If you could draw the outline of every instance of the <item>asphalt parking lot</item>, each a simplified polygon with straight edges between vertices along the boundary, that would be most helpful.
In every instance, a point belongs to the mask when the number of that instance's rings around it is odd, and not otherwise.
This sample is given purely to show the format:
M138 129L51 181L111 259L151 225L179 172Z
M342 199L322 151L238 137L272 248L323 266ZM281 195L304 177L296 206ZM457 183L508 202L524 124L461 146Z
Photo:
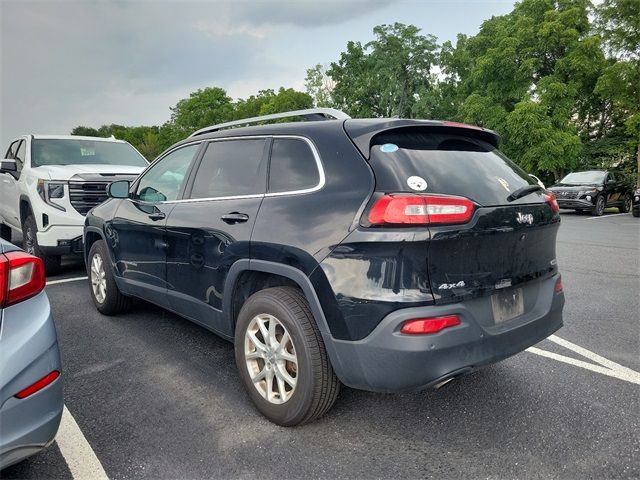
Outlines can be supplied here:
M54 278L47 288L56 320L64 367L65 402L69 412L56 444L44 452L1 473L2 478L79 478L105 475L111 478L304 478L418 478L640 478L640 221L627 214L596 217L563 212L558 241L558 258L566 295L565 326L550 340L505 361L472 374L440 390L398 395L381 395L344 388L329 415L312 424L292 429L277 427L259 415L245 395L234 365L232 345L194 324L140 301L129 315L103 318L91 303L86 280L73 280L84 275L83 264L68 260L63 275Z

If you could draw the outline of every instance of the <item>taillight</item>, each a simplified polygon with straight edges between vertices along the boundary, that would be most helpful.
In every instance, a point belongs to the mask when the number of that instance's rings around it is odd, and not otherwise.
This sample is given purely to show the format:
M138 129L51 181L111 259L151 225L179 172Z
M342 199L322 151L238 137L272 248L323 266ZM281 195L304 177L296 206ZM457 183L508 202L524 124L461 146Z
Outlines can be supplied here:
M404 334L431 334L436 333L446 328L460 325L460 321L458 315L449 315L447 316L428 318L416 319L405 321L402 326L400 331Z
M550 206L553 213L558 213L560 209L558 204L557 201L555 193L551 192L548 192L544 194L547 202Z
M0 307L6 307L14 304L36 295L44 289L46 282L43 260L23 252L16 251L0 254Z
M437 195L387 194L378 199L369 211L368 218L369 223L373 225L434 224L459 224L468 222L472 217L474 209L474 203L467 198L454 196Z

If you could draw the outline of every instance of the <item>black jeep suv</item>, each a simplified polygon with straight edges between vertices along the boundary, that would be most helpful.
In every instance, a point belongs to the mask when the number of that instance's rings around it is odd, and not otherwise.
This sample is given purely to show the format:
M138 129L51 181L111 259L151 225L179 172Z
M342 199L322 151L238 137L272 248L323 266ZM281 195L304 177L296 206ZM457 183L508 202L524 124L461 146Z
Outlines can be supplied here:
M633 184L620 172L601 170L571 172L556 184L548 189L556 195L560 208L581 211L588 210L592 215L602 216L606 207L617 207L621 213L627 213L631 211L632 203Z
M144 299L179 314L235 343L236 361L242 381L259 411L280 425L294 425L317 419L333 405L341 383L355 388L384 392L409 391L442 385L477 368L509 357L544 339L561 327L564 297L554 248L560 220L556 199L497 150L499 135L483 128L445 122L386 119L354 120L335 110L315 108L205 128L164 152L134 183L114 182L108 188L111 199L91 211L86 218L84 246L92 296L98 311L108 315L125 311L132 296ZM311 121L248 126L239 125L292 116Z

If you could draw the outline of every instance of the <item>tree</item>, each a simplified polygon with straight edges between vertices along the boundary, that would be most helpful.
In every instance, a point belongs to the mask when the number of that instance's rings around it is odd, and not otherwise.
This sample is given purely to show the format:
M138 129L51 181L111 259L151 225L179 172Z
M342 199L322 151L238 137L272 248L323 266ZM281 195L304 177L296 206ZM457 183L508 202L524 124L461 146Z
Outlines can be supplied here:
M335 82L328 74L327 67L317 63L313 68L307 69L305 84L306 92L312 97L314 105L317 107L326 107L330 108L334 107L333 92L335 86Z
M100 137L102 136L98 130L91 127L80 126L73 128L70 135L85 136Z
M624 137L620 135L620 128L615 130L619 141L613 145L614 152L620 152L622 141L628 149L636 153L635 171L637 184L640 188L640 0L604 0L596 9L596 24L610 53L609 65L597 81L596 92L602 101L610 105L612 128L624 125Z
M391 25L381 25L373 28L374 40L364 45L359 42L349 42L339 61L332 64L327 73L335 83L332 93L335 105L353 116L368 117L410 117L415 103L420 94L429 90L432 80L431 69L435 61L435 53L437 46L433 35L420 35L420 29L414 26L397 23Z

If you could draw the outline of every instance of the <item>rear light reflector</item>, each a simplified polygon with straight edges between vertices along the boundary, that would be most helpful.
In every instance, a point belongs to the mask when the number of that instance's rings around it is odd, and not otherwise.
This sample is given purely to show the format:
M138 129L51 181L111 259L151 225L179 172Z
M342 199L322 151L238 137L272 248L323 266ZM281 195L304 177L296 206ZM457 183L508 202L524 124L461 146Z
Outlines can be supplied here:
M368 218L369 223L373 225L436 224L455 224L466 223L472 218L475 203L463 197L440 195L419 195L397 194L387 194L378 199L369 211Z
M563 287L561 279L558 279L555 285L554 290L556 294L558 294L563 292Z
M456 326L461 324L459 317L456 314L447 316L428 318L409 320L404 322L400 331L404 334L431 334L436 333L446 328Z
M558 213L560 209L558 204L557 201L555 193L551 192L545 193L546 202L550 205L550 206L553 213Z
M44 289L46 282L44 267L42 260L38 258L21 251L16 251L0 254L0 309L27 299L39 293Z
M60 376L60 372L56 370L53 371L30 386L15 394L15 397L19 399L23 399L31 395L44 388L56 380Z

